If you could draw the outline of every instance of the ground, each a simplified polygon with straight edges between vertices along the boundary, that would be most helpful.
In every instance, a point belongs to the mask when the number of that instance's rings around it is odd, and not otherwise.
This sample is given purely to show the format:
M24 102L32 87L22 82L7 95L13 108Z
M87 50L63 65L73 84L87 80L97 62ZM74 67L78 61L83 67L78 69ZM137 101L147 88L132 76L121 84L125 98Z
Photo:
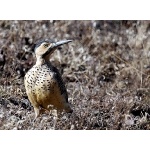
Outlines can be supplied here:
M149 86L150 80L150 44L149 40L150 36L150 21L0 21L0 130L6 130L19 129L23 130L46 129L63 129L79 130L83 129L96 130L105 129L110 130L123 129L121 130L136 129L150 129L150 90ZM33 51L33 49L35 42L42 39L50 39L57 41L67 39L73 40L73 42L63 46L54 52L51 58L52 64L58 68L62 75L67 88L70 103L73 109L73 114L67 114L63 112L59 115L57 121L51 113L42 115L34 121L34 111L27 97L23 81L25 73L33 66L36 60Z

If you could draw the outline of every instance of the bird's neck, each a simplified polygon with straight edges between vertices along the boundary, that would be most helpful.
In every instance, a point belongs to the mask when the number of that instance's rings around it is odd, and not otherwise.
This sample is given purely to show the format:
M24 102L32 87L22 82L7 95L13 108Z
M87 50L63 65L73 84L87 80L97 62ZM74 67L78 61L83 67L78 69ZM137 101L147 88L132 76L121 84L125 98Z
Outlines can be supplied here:
M40 66L38 65L42 65L46 63L50 63L50 62L48 58L37 57L36 64L36 65Z

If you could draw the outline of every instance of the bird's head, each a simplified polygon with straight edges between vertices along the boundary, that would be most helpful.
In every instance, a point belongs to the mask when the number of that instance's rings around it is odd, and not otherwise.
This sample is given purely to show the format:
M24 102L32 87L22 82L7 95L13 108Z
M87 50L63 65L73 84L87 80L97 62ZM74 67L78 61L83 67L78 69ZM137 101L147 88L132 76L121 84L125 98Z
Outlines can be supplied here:
M39 42L35 45L35 49L34 49L36 57L38 58L38 57L46 59L47 57L49 60L50 55L60 46L66 44L70 42L72 42L72 40L67 40L56 42L54 42L50 40L44 40Z

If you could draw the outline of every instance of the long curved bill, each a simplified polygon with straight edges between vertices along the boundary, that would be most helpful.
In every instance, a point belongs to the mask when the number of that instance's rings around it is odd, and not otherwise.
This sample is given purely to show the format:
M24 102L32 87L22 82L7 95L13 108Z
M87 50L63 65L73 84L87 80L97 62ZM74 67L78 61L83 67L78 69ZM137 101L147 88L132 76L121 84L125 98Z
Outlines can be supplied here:
M53 48L51 49L56 48L62 45L72 42L72 40L63 40L65 41L60 41L52 44L54 45L50 48Z

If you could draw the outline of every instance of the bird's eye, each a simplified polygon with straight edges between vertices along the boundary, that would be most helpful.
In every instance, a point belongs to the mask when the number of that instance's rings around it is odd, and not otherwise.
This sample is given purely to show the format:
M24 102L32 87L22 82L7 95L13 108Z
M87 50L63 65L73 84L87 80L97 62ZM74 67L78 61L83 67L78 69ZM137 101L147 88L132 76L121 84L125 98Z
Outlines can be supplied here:
M42 45L46 48L50 45L48 44L47 44Z

